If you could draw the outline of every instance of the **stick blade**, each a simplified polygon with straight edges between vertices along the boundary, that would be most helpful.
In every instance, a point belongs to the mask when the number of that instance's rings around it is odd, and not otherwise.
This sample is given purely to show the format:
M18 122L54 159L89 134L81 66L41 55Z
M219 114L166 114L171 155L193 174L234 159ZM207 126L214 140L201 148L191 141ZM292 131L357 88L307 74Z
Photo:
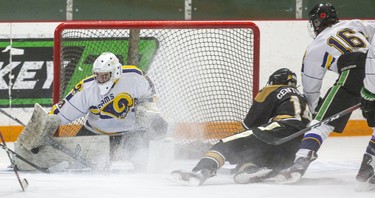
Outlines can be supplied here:
M21 180L20 184L23 191L25 192L29 185L28 181L24 178L24 179Z

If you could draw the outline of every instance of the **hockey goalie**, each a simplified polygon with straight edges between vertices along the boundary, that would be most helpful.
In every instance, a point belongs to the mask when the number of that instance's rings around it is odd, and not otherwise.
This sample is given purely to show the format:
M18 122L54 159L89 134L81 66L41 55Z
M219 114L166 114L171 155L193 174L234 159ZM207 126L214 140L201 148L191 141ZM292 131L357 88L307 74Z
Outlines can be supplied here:
M121 158L125 155L131 155L140 150L147 147L150 140L162 138L166 135L168 125L159 112L155 101L156 97L155 90L149 78L136 66L122 65L113 53L105 52L98 57L93 64L93 75L81 80L66 96L63 100L53 106L48 114L40 105L36 104L32 117L15 143L15 149L18 153L39 166L46 168L68 163L67 168L89 168L97 170L107 168L111 161ZM60 125L66 125L81 117L85 118L84 126L78 131L75 137L53 137L56 131ZM28 170L33 168L17 159L17 167L22 170ZM141 159L134 164L141 167L145 161ZM121 147L126 153L115 154Z

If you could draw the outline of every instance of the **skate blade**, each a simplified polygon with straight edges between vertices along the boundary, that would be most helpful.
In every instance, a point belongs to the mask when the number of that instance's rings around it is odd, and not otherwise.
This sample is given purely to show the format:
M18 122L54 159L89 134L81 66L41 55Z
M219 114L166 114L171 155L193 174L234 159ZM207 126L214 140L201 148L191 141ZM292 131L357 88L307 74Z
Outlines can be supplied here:
M169 177L168 176L168 180L173 181L171 182L177 183L181 185L188 186L197 186L201 185L201 180L200 182L199 178L195 177L193 173L186 172L182 171L173 171Z
M287 177L284 175L280 174L272 178L270 178L274 183L279 184L292 184L296 183L301 180L302 175L298 172L294 172L290 174L289 177Z
M268 175L272 172L272 169L263 169L253 173L241 172L235 175L234 177L234 181L239 184L257 183L262 182L267 176Z
M21 182L22 190L25 191L26 191L27 187L28 189L28 185L29 185L27 180L25 179L24 178Z
M355 191L358 192L362 192L375 191L375 184L373 184L366 182L363 182L359 183L357 186L356 184Z

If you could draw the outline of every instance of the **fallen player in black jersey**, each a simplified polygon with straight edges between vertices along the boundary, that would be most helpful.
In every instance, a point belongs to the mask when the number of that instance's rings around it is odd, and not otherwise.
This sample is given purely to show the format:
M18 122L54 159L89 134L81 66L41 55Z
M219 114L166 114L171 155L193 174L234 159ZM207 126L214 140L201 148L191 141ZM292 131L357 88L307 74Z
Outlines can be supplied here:
M171 174L170 180L183 184L190 185L202 185L206 179L215 175L218 169L223 166L226 161L236 165L234 178L234 182L242 184L261 182L276 175L279 171L293 164L294 156L299 147L303 135L283 144L275 146L267 144L259 140L253 135L253 131L257 131L271 134L278 138L285 137L305 128L312 118L305 99L299 92L296 87L297 82L295 73L286 68L283 68L278 70L271 75L267 84L256 96L251 107L242 124L243 129L235 134L222 139L211 148L191 171L175 170Z

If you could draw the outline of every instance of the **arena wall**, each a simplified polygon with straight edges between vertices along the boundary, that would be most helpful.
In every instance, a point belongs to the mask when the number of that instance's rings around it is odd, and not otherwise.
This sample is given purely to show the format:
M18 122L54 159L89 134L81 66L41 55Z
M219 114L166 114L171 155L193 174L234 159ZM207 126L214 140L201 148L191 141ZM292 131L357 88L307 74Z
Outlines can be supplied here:
M259 27L261 36L260 41L260 81L259 86L262 87L266 84L269 74L281 67L287 67L295 71L299 77L302 59L305 49L313 39L308 33L306 20L268 20L266 21L254 21ZM56 22L41 22L37 23L25 22L20 22L10 23L4 22L0 24L0 40L4 43L10 44L13 39L43 39L48 40L53 39L54 28L60 23ZM367 126L365 121L361 115L360 111L356 110L353 114L343 134L347 136L360 135L370 135L371 131ZM0 113L0 130L8 141L15 141L22 128L20 124ZM15 116L24 123L27 123L31 116L32 112L32 107L12 106L10 102L1 109ZM327 71L327 76L323 83L322 94L324 94L336 79L337 75ZM4 60L0 60L1 62L0 72L3 85L7 85L7 75L4 64ZM49 81L53 75L52 70L48 70L46 80L43 86L53 86ZM4 96L0 97L4 101L18 100L15 98L10 99L8 95ZM4 92L9 91L6 86L2 86L0 81L0 91ZM48 65L50 60L45 60ZM7 58L2 55L2 59Z

